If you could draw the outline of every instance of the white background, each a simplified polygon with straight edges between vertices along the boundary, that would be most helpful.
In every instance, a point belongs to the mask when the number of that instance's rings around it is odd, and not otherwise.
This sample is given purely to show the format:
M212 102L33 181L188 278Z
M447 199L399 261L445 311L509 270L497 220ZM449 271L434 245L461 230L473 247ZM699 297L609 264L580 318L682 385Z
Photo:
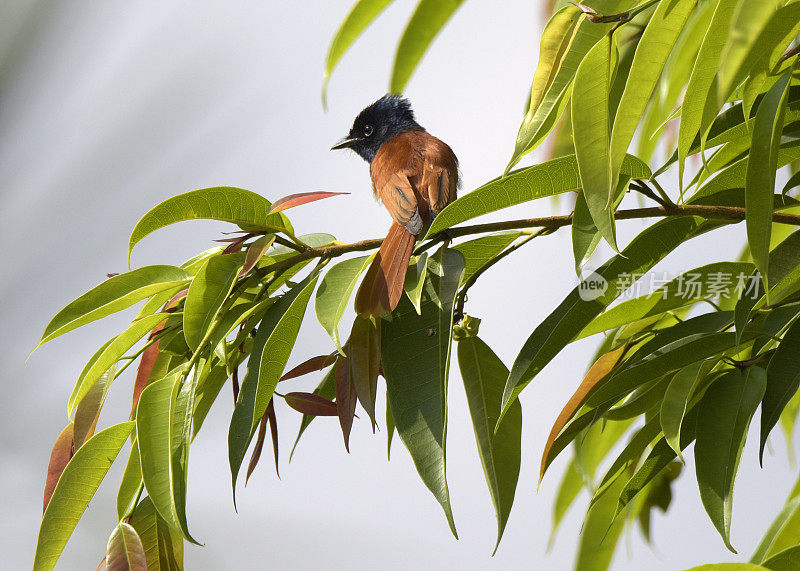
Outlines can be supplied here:
M51 444L66 422L65 402L83 363L103 341L125 325L126 315L89 326L50 343L24 362L48 320L62 306L112 272L125 272L127 236L139 217L163 198L197 188L232 184L273 198L314 189L353 193L290 212L298 233L325 231L346 242L382 235L389 217L371 197L367 165L351 153L327 150L348 130L356 112L385 92L397 41L414 5L408 0L395 3L358 42L331 79L328 114L320 104L322 67L328 43L353 2L39 1L4 2L0 33L0 224L2 319L2 399L0 403L0 487L3 491L0 545L4 568L30 568L41 514L41 495ZM238 515L231 502L225 437L232 404L227 386L191 451L188 512L191 530L206 546L185 548L188 569L309 568L570 568L586 497L569 514L553 551L546 555L553 498L566 458L557 461L536 493L538 462L550 424L579 382L598 339L590 339L565 349L524 392L523 464L514 509L497 556L490 558L495 532L494 514L482 474L457 366L451 377L448 453L449 480L460 541L453 540L438 505L421 483L399 439L387 464L384 431L373 436L363 419L354 426L350 456L345 453L335 419L319 419L306 434L291 465L287 461L299 417L280 404L281 481L274 476L268 451L246 489L240 486ZM542 16L537 2L466 2L435 43L406 90L424 127L453 146L461 161L465 192L498 175L509 158L536 61ZM482 278L470 294L469 313L483 318L481 335L509 365L527 336L575 284L568 230L532 243ZM675 569L732 559L701 509L690 454L669 517L653 517L654 548L647 547L636 530L620 542L616 569ZM745 450L734 506L733 541L746 561L791 487L793 477L777 430L763 471L757 467L757 438ZM114 497L124 459L119 458L67 546L60 569L95 569L115 522ZM225 225L197 221L159 231L136 248L132 264L176 263L211 245ZM736 257L744 239L741 225L682 247L659 267L673 275L701 264ZM330 341L309 313L290 364L331 349ZM115 384L100 422L105 426L127 418L132 377L124 377ZM535 216L570 210L568 205L542 201L517 208L502 216ZM623 243L643 227L640 221L622 225ZM317 377L297 384L313 388Z

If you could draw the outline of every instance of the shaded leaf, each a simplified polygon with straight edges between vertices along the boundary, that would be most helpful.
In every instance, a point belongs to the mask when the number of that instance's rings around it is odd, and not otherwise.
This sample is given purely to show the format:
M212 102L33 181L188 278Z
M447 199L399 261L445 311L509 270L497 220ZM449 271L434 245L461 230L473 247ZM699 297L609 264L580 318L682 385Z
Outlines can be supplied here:
M349 355L351 381L359 402L368 415L372 422L373 432L376 424L375 417L375 402L377 394L377 381L380 367L381 343L381 331L371 320L358 315L355 319L347 347Z
M130 523L138 533L145 553L148 571L180 571L183 567L183 543L180 534L171 529L167 522L156 511L149 497L145 497L137 506L130 519Z
M83 399L79 402L75 412L73 444L75 450L79 449L87 439L93 435L110 385L114 378L116 373L116 367L112 366L109 370L105 372L89 391Z
M334 368L335 376L335 388L337 412L344 440L344 446L349 454L349 438L355 413L357 398L352 377L352 371L350 363L350 357L339 357Z
M618 478L610 489L608 493L590 507L583 525L576 557L575 569L582 571L604 571L610 567L624 523L622 519L615 519L615 512L617 495L623 484L625 478Z
M74 423L69 423L62 431L57 438L52 449L48 466L43 498L43 512L46 510L57 484L65 468L73 455L73 443Z
M660 410L660 420L666 443L677 455L682 457L681 436L681 430L684 419L689 409L690 398L696 385L709 371L709 362L699 361L678 370L671 379L664 395Z
M722 376L708 388L699 406L697 425L697 441L695 445L695 456L697 479L703 505L729 550L735 552L730 542L730 530L733 486L750 421L765 391L766 377L764 370L757 367L751 367L744 371L734 370Z
M348 304L351 294L360 276L374 256L363 256L346 260L335 265L327 272L321 281L315 297L315 310L318 321L331 337L340 353L343 353L339 337L338 326Z
M315 416L338 416L338 412L337 405L333 401L318 394L301 392L290 392L285 395L286 403L292 408L306 415Z
M39 570L48 570L54 567L75 527L97 489L134 427L134 422L124 422L110 427L97 433L84 444L71 459L64 470L44 513L39 532L33 568Z
M328 355L321 355L313 357L300 364L281 376L280 381L290 380L316 371L322 370L334 364L336 360L336 352Z
M389 320L383 322L382 345L382 365L387 384L387 392L398 433L409 451L421 478L443 508L454 535L455 531L446 479L445 460L446 400L454 300L464 267L463 257L457 252L442 247L433 257L441 267L441 276L431 271L430 291L426 291L422 303L422 314L418 315L409 301L404 298ZM433 295L439 302L433 301Z
M427 251L418 257L412 259L405 277L404 286L404 290L417 311L417 314L421 312L420 306L421 302L421 297L427 274Z
M520 469L522 416L521 405L517 402L500 424L496 434L494 430L499 417L502 393L508 373L507 368L492 350L476 336L468 336L459 340L457 350L459 365L466 393L481 462L495 509L498 527L495 553L500 542L513 504Z
M767 384L762 404L759 460L763 465L763 454L769 434L777 423L782 412L797 391L800 386L800 320L796 320L786 332L767 368Z
M321 397L333 404L333 413L328 416L334 416L338 415L335 405L331 400L335 397L335 369L331 368L313 392L313 394ZM290 455L290 461L302 435L317 415L304 413L301 422L299 430ZM291 405L287 399L287 404Z
M391 454L391 448L392 442L396 429L393 416L392 415L391 406L387 398L386 407L386 411L385 416L386 420L387 442L387 461L390 460Z

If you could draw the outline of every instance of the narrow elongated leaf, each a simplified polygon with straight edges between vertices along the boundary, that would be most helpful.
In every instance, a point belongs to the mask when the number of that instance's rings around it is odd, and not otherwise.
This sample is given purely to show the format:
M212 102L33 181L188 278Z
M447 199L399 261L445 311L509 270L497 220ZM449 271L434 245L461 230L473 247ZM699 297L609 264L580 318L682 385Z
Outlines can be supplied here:
M599 244L601 239L601 235L598 231L588 207L584 193L578 193L575 200L571 233L576 275L580 276L582 268L591 257Z
M338 411L336 404L332 401L317 394L300 392L290 392L285 395L286 403L292 408L306 415L315 416L338 416Z
M800 320L796 320L785 334L782 341L771 360L767 369L767 383L762 405L759 459L763 463L763 453L769 434L777 423L783 410L795 394L800 386Z
M33 568L37 570L48 570L54 567L75 527L97 489L134 427L134 422L124 422L110 427L94 435L75 454L65 468L44 514L39 532Z
M344 313L353 290L361 274L366 268L373 256L365 256L346 260L335 265L324 276L316 293L315 302L315 310L318 321L331 337L340 353L344 354L341 345L338 329L338 325Z
M578 471L575 464L574 458L568 466L565 471L558 489L553 506L553 520L550 537L548 541L548 550L552 549L558 529L566 514L571 506L577 498L583 488L585 483L582 476Z
M374 432L376 423L375 418L375 402L377 394L377 381L380 367L381 351L381 329L370 320L358 315L354 322L348 344L351 380L359 402L371 420Z
M345 449L349 454L349 438L355 413L357 398L352 380L352 373L349 357L342 357L338 359L334 368L335 374L335 387L337 412L344 441Z
M138 222L129 239L129 259L134 246L146 236L161 228L181 221L201 219L209 219L229 222L272 232L282 232L293 237L293 230L287 218L282 213L268 214L272 204L260 195L250 191L233 187L214 187L192 191L170 198L153 208Z
M548 317L538 326L524 344L512 367L504 392L503 403L504 411L535 376L556 355L614 299L623 292L616 286L635 273L641 273L649 269L675 248L701 231L702 220L688 217L658 221L640 234L619 254L597 269L597 275L608 284L603 294L594 299L582 300L580 286L576 287Z
M540 468L540 483L547 468L555 457L552 453L554 443L567 424L582 406L592 388L599 382L608 376L622 358L629 347L625 344L599 357L587 372L579 387L560 412L549 434L542 456Z
M611 35L606 35L591 49L578 68L572 93L572 118L576 157L583 188L583 196L593 221L600 233L613 248L617 249L613 207L615 186L612 180L610 149L609 97L613 62L617 60L615 43Z
M393 68L390 89L391 93L402 93L423 56L434 39L464 1L462 0L421 0L407 25L398 45Z
M639 42L624 91L614 121L611 138L611 163L613 184L616 184L625 154L632 140L647 103L651 96L669 55L698 0L676 0L669 2L659 2Z
M660 411L660 421L666 442L678 456L682 457L681 436L682 425L689 408L690 399L694 388L697 384L708 371L708 364L702 361L698 361L678 370L671 380L664 395Z
M543 96L535 98L533 89L528 111L519 129L513 155L506 169L506 173L525 155L540 145L555 126L568 101L573 81L578 67L586 55L599 40L613 27L613 23L595 23L581 17L574 28L570 25L568 12L559 21L554 23L551 34L568 38L568 44L562 48L563 56L559 59L555 75L546 82L548 86ZM600 13L613 14L625 10L634 4L636 0L600 0L591 4ZM552 72L546 70L551 64L547 61L540 60L540 66L549 76ZM538 87L534 84L534 88L538 93Z
M705 509L729 550L735 553L730 541L730 532L733 486L750 421L765 391L766 377L764 370L757 367L751 367L744 371L735 370L722 376L709 387L700 404L697 423L697 441L695 445L695 456L697 479L701 497Z
M446 400L454 300L464 267L463 257L457 252L443 248L435 256L441 268L441 277L432 271L430 285L440 305L433 301L430 291L426 292L422 305L422 314L418 315L409 300L403 299L389 321L383 321L382 346L382 365L387 384L388 397L398 433L409 451L422 480L434 495L444 511L454 535L455 531L446 479L445 462L445 447L447 408Z
M794 497L789 499L784 507L773 522L755 551L750 561L752 563L762 564L766 560L788 548L796 546L800 540L800 498Z
M138 441L134 435L128 461L126 465L118 491L116 505L118 518L121 520L134 508L133 503L138 494L139 488L142 484L142 476L140 458L138 446Z
M337 31L329 47L325 67L322 92L323 106L327 107L327 87L332 73L338 63L354 42L371 23L391 4L393 0L359 0L353 7L348 15Z
M106 570L111 571L147 571L148 567L142 542L137 532L130 524L120 521L108 540L106 552Z
M457 354L481 461L496 513L498 528L495 553L500 542L512 507L520 469L521 449L522 410L518 401L510 410L495 433L495 427L499 418L502 393L508 373L507 368L491 349L479 337L469 336L458 342Z
M703 133L713 120L717 109L717 81L716 76L723 50L727 40L731 22L738 0L716 0L717 2L711 22L706 32L692 71L683 99L678 141L679 179L682 187L683 174L686 157L690 154L690 148L698 133Z
M272 214L284 210L312 202L339 195L351 194L344 192L313 191L315 192L309 192L292 194L281 198L272 203L269 213Z
M429 230L427 236L431 236L450 227L485 214L525 202L570 191L578 191L581 187L581 180L575 155L568 155L536 165L516 170L503 177L495 179L469 193L463 195L449 205L436 217ZM646 164L632 156L628 156L623 163L621 172L635 180L649 178L651 173Z
M229 460L232 477L232 485L235 503L235 485L238 473L258 422L266 410L275 388L285 367L297 337L309 299L316 284L318 274L315 271L295 286L270 307L258 328L246 371L231 420L228 436Z
M169 314L161 313L148 316L134 322L122 333L109 342L87 365L82 372L70 396L68 403L68 411L71 413L89 392L95 384L128 350L157 325L169 317Z
M196 351L214 323L222 306L230 292L237 278L243 263L242 255L234 254L211 256L191 282L184 306L183 321L184 334L187 344L192 351Z
M618 541L624 526L624 520L615 518L616 498L624 482L624 478L618 478L609 491L590 507L583 525L574 568L583 571L604 571L610 567Z
M779 149L789 83L792 77L790 70L770 89L758 109L756 114L746 180L746 219L748 242L751 254L756 267L761 273L765 286L769 286L768 265L769 251L772 223L773 197Z
M331 368L316 388L313 393L329 402L335 397L335 370ZM302 435L317 415L304 413L301 422L299 430L290 455L290 461L299 442ZM333 413L329 416L336 416L338 413L334 402L333 405Z
M389 461L391 457L391 447L394 435L396 428L392 414L391 410L391 406L387 398L386 407L386 411L385 416L386 420L387 442L387 461Z
M127 308L135 303L162 291L178 287L191 277L183 270L174 266L160 265L142 267L127 273L112 277L92 289L69 304L56 315L47 326L37 347L69 331Z
M238 277L242 277L251 271L264 256L269 248L274 242L275 238L274 234L268 234L258 238L248 247L243 267L239 273Z
M65 468L73 455L74 423L69 423L62 431L57 438L52 449L48 466L43 498L43 513L50 501L56 486Z
M87 439L93 435L101 411L110 385L114 378L116 371L116 367L112 366L109 370L104 373L98 381L87 394L78 404L75 414L74 421L74 436L73 441L75 450L79 449Z
M749 275L753 269L752 264L743 262L717 262L687 271L653 292L621 303L605 311L580 332L578 339L608 330L649 317L655 316L693 304L700 300L714 298L718 296L722 299L728 299L734 295L740 274Z
M800 546L795 546L784 550L764 561L760 568L765 568L774 571L793 571L799 567L800 567Z
M427 275L427 251L418 257L411 259L404 283L404 291L416 309L418 314L421 313L421 297Z
M130 523L138 533L145 553L148 571L178 571L183 569L183 543L180 534L171 529L169 525L156 511L149 497L145 497L137 506L130 519Z
M298 365L286 373L281 376L280 381L285 381L317 371L322 370L334 364L336 360L336 353L328 355L322 355L311 358Z

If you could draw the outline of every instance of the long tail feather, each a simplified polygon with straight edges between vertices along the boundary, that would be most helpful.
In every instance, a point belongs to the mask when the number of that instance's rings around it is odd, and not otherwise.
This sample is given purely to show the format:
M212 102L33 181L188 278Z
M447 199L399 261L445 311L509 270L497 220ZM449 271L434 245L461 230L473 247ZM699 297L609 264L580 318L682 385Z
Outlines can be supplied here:
M358 314L369 314L378 316L385 312L391 312L398 304L403 292L404 283L409 261L417 238L402 226L394 221L378 253L369 268L356 295L355 308Z

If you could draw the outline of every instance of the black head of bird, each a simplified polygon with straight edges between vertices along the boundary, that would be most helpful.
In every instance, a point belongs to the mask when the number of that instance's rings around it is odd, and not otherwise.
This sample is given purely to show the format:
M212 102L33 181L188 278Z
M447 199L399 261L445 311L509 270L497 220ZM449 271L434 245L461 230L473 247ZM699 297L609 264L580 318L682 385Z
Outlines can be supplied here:
M410 102L398 95L386 95L364 109L358 114L348 135L333 147L332 150L350 148L365 160L371 163L380 147L395 136L406 131L425 131L416 121Z

